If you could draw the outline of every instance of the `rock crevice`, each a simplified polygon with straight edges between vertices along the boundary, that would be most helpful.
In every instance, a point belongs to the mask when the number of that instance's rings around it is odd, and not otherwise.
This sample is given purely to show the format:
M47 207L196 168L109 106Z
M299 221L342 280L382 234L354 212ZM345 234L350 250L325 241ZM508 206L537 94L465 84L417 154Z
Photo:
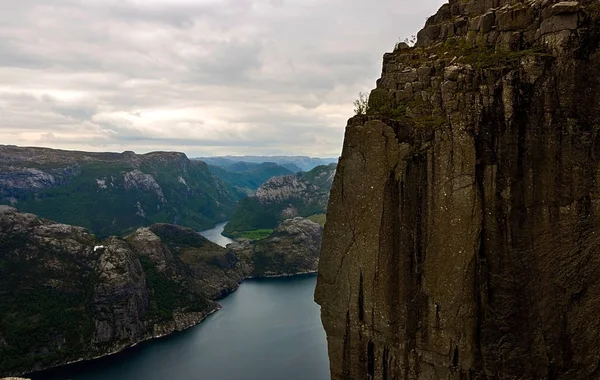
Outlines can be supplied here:
M600 7L593 1L574 2L497 0L454 1L446 4L428 20L414 48L405 47L384 55L382 76L369 98L369 112L349 120L342 154L331 193L320 262L316 301L322 305L322 318L328 337L332 379L594 379L598 372L600 325L593 316L599 311L600 263L597 233L600 221L599 157L600 95L599 67Z

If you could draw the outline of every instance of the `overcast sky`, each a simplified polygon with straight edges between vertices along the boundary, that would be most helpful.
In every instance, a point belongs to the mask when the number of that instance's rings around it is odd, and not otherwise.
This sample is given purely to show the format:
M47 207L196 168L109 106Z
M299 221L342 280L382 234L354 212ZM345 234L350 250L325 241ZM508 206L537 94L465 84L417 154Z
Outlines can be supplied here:
M236 154L300 154L335 157L340 154L345 124L353 112L352 102L360 91L369 92L380 75L383 52L390 51L398 40L416 33L444 1L439 0L55 0L0 0L0 144L9 144L98 151L133 151L173 150L186 152L189 156Z

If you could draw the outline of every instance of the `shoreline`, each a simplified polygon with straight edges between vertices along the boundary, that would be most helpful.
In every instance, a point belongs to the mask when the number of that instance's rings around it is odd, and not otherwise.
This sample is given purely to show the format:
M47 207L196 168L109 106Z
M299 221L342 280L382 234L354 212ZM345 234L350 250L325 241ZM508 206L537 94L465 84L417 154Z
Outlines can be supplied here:
M290 274L286 273L278 275L271 275L255 276L251 276L244 279L244 281L246 280L263 279L268 279L272 278L273 279L278 278L297 277L311 275L318 274L318 270L314 270L316 271L306 271L294 273Z
M156 335L153 334L134 343L132 343L104 354L87 358L83 358L56 365L33 371L30 371L12 375L8 375L8 377L21 377L26 376L25 379L29 379L33 375L39 374L46 371L79 363L96 360L112 356L123 352L139 345L145 343L166 338L176 333L185 331L200 324L210 316L215 313L221 310L222 306L215 301L217 306L207 313L197 322L180 330L175 329L168 333ZM174 320L168 323L176 322ZM0 378L1 380L5 378Z
M199 325L203 322L210 316L221 310L222 306L217 302L236 292L243 283L248 280L273 279L280 278L299 277L317 274L319 271L306 271L293 274L270 275L260 276L252 276L244 278L235 289L233 289L224 296L217 300L213 300L217 306L212 311L208 312L197 322L180 330L175 329L169 333L157 335L152 335L146 338L104 354L88 358L83 358L33 371L24 372L16 374L6 375L9 377L22 377L26 376L25 379L30 379L32 375L38 374L42 372L83 362L92 361L116 355L144 343L149 343L154 340L158 340L166 338L174 334L183 332Z

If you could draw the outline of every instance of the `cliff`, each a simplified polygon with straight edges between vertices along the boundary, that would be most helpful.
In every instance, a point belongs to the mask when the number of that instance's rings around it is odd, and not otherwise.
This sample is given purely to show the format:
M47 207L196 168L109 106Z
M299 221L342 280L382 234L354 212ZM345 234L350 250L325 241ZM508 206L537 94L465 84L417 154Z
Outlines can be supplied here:
M240 283L248 277L281 276L316 271L322 228L317 224L301 218L286 221L265 240L258 242L245 242L224 248L212 243L193 230L169 224L156 224L138 229L122 238L112 237L101 240L83 228L58 223L0 205L0 376L17 375L76 361L90 359L119 351L142 341L180 331L195 325L220 308L216 301L237 289Z
M130 232L139 227L159 223L170 223L183 225L200 230L211 227L216 222L226 220L232 213L241 194L211 174L206 164L199 161L190 161L183 153L169 152L156 152L140 155L131 152L117 153L99 153L57 150L42 148L25 148L0 145L0 204L10 205L35 214L64 223L82 226L103 237Z
M600 73L600 8L597 1L452 0L427 21L414 48L403 45L384 55L382 75L370 95L368 114L349 119L343 151L331 192L315 297L322 308L322 319L327 333L332 379L600 379L600 297L600 253L598 235L600 224L600 136Z
M293 175L272 177L258 188L255 195L241 200L228 224L226 225L224 234L233 237L238 237L246 232L261 229L274 229L282 221L296 217L306 217L326 212L331 187L336 170L336 164L330 164L316 167L308 172L303 172Z
M297 217L283 221L267 238L256 241L252 241L248 239L240 239L235 243L228 245L228 249L240 259L240 267L250 277L284 276L315 272L317 270L323 229L319 224L303 218Z
M111 237L102 241L82 228L61 224L40 218L32 214L20 213L6 205L0 208L0 375L18 374L83 359L88 359L118 351L141 341L191 327L219 308L214 300L236 289L243 278L236 266L238 260L223 248L208 241L194 231L177 226L157 225L140 229L122 239Z

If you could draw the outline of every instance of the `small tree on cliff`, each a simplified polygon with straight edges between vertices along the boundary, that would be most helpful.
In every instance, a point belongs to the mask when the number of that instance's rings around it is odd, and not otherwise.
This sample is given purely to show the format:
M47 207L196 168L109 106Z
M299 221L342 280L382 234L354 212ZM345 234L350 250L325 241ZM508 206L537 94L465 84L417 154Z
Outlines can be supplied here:
M361 92L359 94L359 98L354 101L354 111L356 115L366 115L367 112L369 107L368 106L368 94Z

